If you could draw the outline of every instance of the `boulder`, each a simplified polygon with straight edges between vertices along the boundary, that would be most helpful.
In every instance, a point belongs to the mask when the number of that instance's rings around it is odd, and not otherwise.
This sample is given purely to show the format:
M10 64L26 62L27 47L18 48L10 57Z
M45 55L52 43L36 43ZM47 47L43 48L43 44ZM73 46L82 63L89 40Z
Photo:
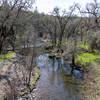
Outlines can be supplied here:
M78 70L74 70L73 73L73 75L77 78L82 78L83 77L82 73Z

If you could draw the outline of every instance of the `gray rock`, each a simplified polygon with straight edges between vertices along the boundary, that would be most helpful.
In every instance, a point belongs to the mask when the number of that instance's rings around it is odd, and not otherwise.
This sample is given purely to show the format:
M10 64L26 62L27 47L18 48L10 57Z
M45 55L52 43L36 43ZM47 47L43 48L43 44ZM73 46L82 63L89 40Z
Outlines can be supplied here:
M82 73L78 70L74 70L73 73L74 76L78 78L82 78L83 77Z

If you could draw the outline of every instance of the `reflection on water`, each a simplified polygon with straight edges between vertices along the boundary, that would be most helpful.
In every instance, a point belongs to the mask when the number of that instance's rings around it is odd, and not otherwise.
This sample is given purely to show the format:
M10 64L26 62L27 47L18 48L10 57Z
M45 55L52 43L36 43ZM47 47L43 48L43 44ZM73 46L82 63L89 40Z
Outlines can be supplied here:
M71 71L72 69L70 65L65 65L64 60L62 59L57 59L55 58L51 59L49 58L49 54L44 54L37 57L37 64L40 68L41 72L41 76L39 82L38 80L36 88L33 92L33 93L36 97L35 100L82 100L82 97L80 92L79 91L80 81L81 83L80 79L76 80L71 74ZM71 76L66 76L69 75Z
M33 44L22 45L21 48L28 48L39 47L45 45L45 43L43 42L36 42L34 46Z

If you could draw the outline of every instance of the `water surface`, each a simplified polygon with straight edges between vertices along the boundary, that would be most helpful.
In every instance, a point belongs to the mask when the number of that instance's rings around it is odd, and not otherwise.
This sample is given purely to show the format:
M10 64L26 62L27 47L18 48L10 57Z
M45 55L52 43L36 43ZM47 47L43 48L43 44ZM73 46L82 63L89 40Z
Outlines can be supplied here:
M33 92L33 95L35 95L35 100L83 100L82 97L80 90L80 86L82 82L81 79L78 79L74 77L71 73L71 69L72 70L69 64L66 64L64 60L62 59L58 59L54 58L50 59L49 56L49 54L43 54L39 56L37 56L37 60L36 62L40 69L41 73L40 79L37 83L36 88Z

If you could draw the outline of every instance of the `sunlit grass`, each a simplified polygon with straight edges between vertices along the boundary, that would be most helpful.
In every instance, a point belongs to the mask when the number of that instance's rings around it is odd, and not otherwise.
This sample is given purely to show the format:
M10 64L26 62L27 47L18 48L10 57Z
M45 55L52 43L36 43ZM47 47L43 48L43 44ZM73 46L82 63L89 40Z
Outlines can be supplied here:
M62 46L66 46L67 44L67 42L62 42Z
M59 46L59 42L57 40L56 44L54 43L53 42L53 46ZM67 42L63 42L62 41L61 46L66 46L67 44Z
M58 41L55 43L53 43L53 46L59 46L59 42Z
M86 43L87 44L82 44L78 45L78 47L88 50L89 49L89 45Z
M75 61L76 61L76 63L81 65L85 67L87 67L91 64L95 63L96 62L100 62L100 55L96 55L95 53L87 53L89 52L85 53L84 52L79 54L78 54Z
M37 81L40 77L40 72L38 67L36 67L35 69L35 73L36 72L33 80L30 87L30 92L32 92L32 91L35 87Z
M0 62L2 62L4 60L9 59L15 56L15 53L13 52L9 52L11 53L1 54L0 57Z

